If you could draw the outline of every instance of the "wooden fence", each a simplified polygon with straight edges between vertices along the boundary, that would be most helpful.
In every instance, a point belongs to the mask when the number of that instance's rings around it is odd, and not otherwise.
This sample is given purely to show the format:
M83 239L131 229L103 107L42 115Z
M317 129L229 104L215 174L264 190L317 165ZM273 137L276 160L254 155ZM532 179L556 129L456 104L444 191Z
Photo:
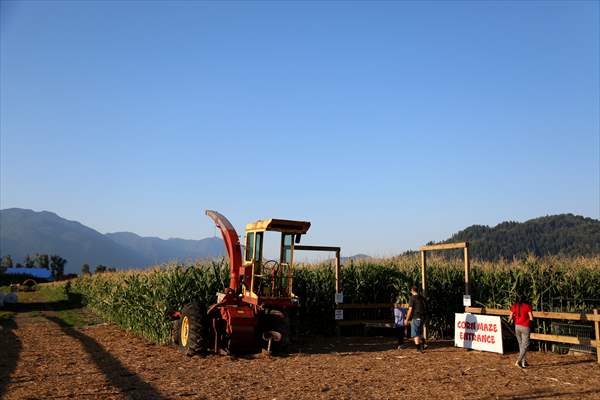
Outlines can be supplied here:
M536 340L560 343L591 346L596 348L597 360L600 364L600 314L598 310L594 308L593 313L577 313L551 312L533 311L533 317L537 319L554 319L559 320L582 321L594 322L595 330L595 340L570 336L565 336L549 334L535 333L530 333L530 339ZM488 315L506 316L510 316L510 310L480 307L465 307L465 312L468 313Z

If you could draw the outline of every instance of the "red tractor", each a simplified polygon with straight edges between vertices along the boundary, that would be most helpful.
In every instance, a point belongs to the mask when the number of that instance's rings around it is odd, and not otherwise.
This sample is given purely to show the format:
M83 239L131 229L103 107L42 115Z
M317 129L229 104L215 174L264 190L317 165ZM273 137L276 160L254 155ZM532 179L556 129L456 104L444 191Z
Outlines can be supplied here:
M336 272L339 272L340 247L308 246L299 246L301 236L307 232L311 222L276 219L259 220L246 226L245 250L243 255L238 235L230 222L218 212L207 210L206 214L213 220L222 233L229 258L230 268L230 285L223 293L217 293L217 304L208 305L197 302L185 305L181 311L174 314L174 340L185 354L190 355L210 352L221 353L255 353L264 348L269 352L285 349L289 343L291 334L290 323L290 315L294 313L300 301L293 293L293 259L295 250L335 251L336 255ZM280 251L279 260L266 260L263 256L263 239L267 231L281 232Z

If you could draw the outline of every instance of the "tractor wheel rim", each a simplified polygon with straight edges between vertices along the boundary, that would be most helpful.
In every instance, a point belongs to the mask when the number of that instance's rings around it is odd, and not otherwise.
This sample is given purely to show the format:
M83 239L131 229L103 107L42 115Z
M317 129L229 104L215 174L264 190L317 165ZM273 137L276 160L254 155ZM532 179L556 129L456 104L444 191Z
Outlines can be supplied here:
M187 316L186 316L182 319L181 328L181 332L180 336L181 342L184 347L187 346L188 342L189 334L189 320Z

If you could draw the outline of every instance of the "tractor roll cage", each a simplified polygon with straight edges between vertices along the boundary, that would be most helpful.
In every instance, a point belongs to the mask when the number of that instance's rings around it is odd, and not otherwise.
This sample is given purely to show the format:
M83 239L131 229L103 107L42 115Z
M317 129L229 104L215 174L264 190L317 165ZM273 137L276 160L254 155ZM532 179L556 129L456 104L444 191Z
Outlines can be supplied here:
M284 277L286 284L286 295L290 297L294 297L292 290L293 276L294 254L295 250L302 251L320 251L335 252L336 256L336 292L339 292L340 262L340 247L324 246L300 245L301 236L307 232L311 224L307 221L300 221L277 219L269 219L265 220L261 220L246 225L245 245L246 249L243 262L245 267L252 269L252 274L250 286L250 297L255 297L257 288L254 278L264 279L264 277L260 269L263 262L263 258L262 249L264 241L264 237L263 233L266 231L274 231L281 232L281 238L279 264L280 269L286 267L288 272ZM259 267L258 271L254 268Z

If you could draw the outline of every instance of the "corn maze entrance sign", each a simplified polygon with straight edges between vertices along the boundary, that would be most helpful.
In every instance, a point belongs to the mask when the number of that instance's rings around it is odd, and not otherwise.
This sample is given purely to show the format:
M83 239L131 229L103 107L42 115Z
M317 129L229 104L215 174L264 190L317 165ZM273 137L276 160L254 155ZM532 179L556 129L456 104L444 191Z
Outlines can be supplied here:
M454 341L456 347L460 347L477 350L493 352L503 354L502 329L500 316L491 316L466 313L455 313L455 336Z

